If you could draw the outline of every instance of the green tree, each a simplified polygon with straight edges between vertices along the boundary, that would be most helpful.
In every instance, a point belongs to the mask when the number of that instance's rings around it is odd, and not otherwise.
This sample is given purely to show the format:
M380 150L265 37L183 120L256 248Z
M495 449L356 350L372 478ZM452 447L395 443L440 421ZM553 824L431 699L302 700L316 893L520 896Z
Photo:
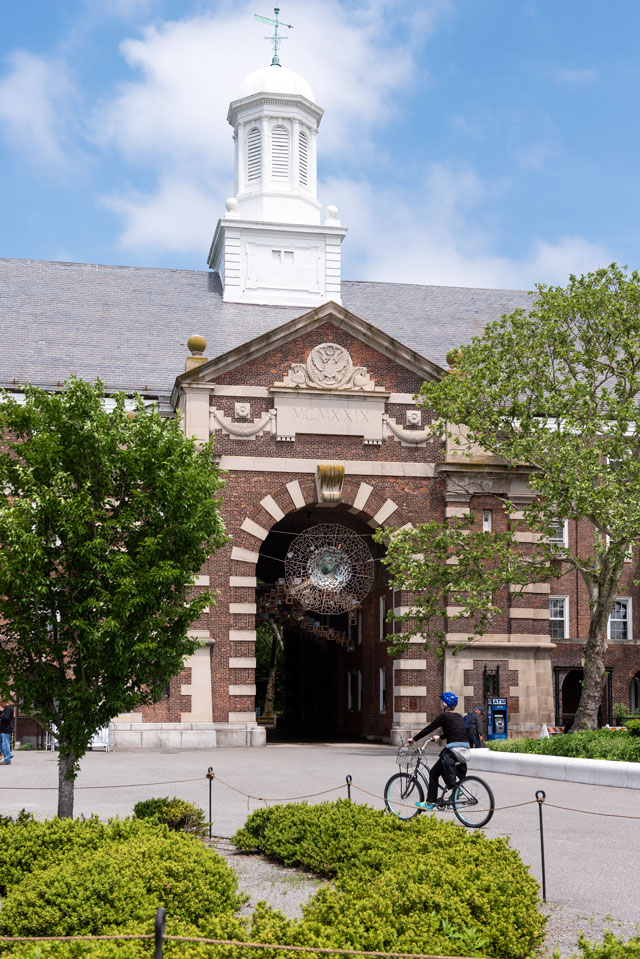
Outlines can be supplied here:
M454 352L450 374L422 387L420 403L435 416L432 433L458 446L463 469L467 443L476 444L514 468L528 467L529 486L539 495L524 511L524 521L510 520L510 532L499 534L461 531L461 522L428 525L391 535L386 562L395 586L425 591L415 598L415 612L427 640L445 642L441 616L447 592L460 617L471 617L474 636L483 633L492 613L491 592L508 584L548 579L573 569L582 577L589 595L590 622L585 644L583 690L573 729L595 728L603 689L608 620L617 596L624 564L640 534L640 275L614 265L580 277L572 276L566 288L537 285L529 313L521 309L488 326L482 335ZM570 549L547 540L549 532L559 520L579 520L591 533L589 542ZM523 549L513 535L521 524L544 535L543 541ZM512 515L516 508L505 500L505 509ZM453 424L464 424L465 435ZM426 568L437 561L440 569Z
M184 436L178 419L163 419L156 409L146 409L138 397L135 412L126 412L124 394L116 395L112 412L105 411L102 383L93 386L74 378L57 395L29 386L23 405L5 393L0 404L0 486L5 494L0 497L0 693L8 694L48 729L55 728L59 746L58 816L73 816L74 780L93 733L119 713L160 699L168 682L200 643L186 636L189 627L213 598L207 591L194 595L192 584L205 559L226 540L219 509L220 478L208 443L201 448Z

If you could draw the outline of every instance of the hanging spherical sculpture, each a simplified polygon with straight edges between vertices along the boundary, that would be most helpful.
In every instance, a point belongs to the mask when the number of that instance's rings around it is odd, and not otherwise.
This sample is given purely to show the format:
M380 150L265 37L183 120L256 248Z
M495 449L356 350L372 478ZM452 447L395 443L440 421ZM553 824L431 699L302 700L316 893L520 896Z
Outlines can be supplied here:
M373 581L373 558L363 539L355 532L343 526L335 524L322 524L308 529L294 539L287 553L285 561L285 578L289 594L305 609L330 615L352 610L358 607L371 588Z

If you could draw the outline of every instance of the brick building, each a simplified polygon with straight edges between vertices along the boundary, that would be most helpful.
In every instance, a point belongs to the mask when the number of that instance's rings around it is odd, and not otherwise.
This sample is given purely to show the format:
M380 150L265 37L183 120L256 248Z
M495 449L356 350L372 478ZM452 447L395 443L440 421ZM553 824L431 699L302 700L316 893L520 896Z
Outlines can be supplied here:
M507 697L512 734L537 734L541 723L564 724L576 709L588 615L586 592L574 574L495 597L503 612L485 637L454 657L451 651L466 636L464 621L452 620L444 661L425 650L418 637L401 657L388 656L386 612L404 602L389 589L372 530L385 522L397 527L473 511L486 529L507 523L502 498L524 505L531 499L526 470L509 470L480 451L462 464L454 449L428 439L426 411L416 408L413 398L423 382L443 374L448 350L477 334L486 323L529 302L524 292L341 281L340 250L346 233L333 206L322 215L316 192L316 146L322 113L304 79L275 64L247 76L228 113L235 141L235 190L215 230L206 272L12 260L0 260L0 385L17 392L27 381L56 390L71 374L104 381L106 391L138 392L169 414L181 413L187 433L204 440L214 433L221 466L228 472L222 512L232 541L203 567L197 586L218 590L217 602L193 628L202 645L158 704L117 720L117 742L129 746L262 745L266 734L256 721L255 651L256 623L276 608L284 626L284 726L298 734L399 740L434 713L443 688L455 690L466 710L493 694ZM612 621L602 722L613 720L612 703L621 701L637 707L640 696L640 650L632 563ZM343 595L330 613L312 606L306 589ZM286 569L297 548L304 559L307 581ZM587 532L564 524L557 535L572 538ZM350 594L349 579L358 568L362 579Z

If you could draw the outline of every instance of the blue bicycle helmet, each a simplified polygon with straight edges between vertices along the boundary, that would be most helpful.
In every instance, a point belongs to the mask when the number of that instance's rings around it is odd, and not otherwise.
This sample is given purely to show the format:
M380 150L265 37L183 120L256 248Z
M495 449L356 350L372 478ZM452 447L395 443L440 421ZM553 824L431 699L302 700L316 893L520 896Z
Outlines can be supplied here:
M458 697L454 693L450 692L444 692L440 697L444 704L449 708L453 709L457 706L458 702Z

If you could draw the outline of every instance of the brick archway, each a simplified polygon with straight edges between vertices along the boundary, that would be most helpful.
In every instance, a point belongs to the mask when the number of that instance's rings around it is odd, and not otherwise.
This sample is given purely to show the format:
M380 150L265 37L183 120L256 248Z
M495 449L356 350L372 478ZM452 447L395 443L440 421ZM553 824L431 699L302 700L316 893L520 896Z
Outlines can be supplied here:
M229 641L234 651L229 658L230 721L247 721L250 717L245 711L233 711L233 696L244 697L244 704L251 690L255 696L255 675L251 683L247 682L249 670L255 670L256 611L257 566L261 547L272 529L288 515L305 508L317 506L319 501L315 477L304 477L286 482L267 493L244 518L233 534L229 572ZM356 477L347 476L344 480L341 505L361 518L372 530L388 522L397 528L411 526L399 504L377 491L374 485ZM394 693L396 684L394 663Z

